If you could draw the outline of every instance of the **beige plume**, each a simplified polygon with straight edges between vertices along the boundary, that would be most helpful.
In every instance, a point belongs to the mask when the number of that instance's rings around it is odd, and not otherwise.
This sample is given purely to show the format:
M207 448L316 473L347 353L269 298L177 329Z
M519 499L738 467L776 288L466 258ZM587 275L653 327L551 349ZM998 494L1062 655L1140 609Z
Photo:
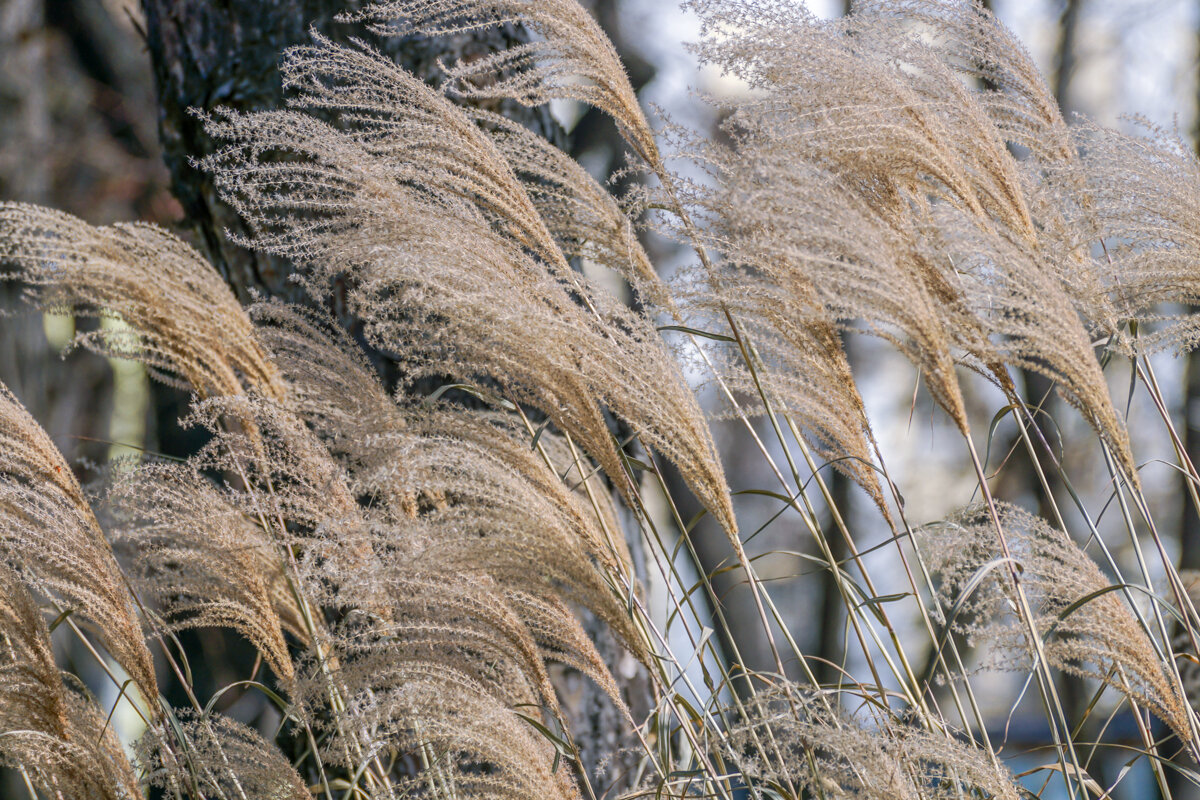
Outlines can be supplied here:
M1013 557L1021 564L1021 581L1032 606L1033 624L1044 640L1043 649L1051 666L1104 683L1147 707L1186 741L1190 738L1187 708L1144 629L1098 567L1065 533L1013 506L1001 504L998 513ZM941 579L943 607L950 608L959 600L958 593L982 566L1000 558L999 544L987 509L976 505L945 521L922 529L919 536L933 572ZM962 611L952 623L953 629L993 649L989 665L1023 670L1029 663L1028 627L1011 615L1013 586L1005 570L993 570L962 606Z
M312 796L300 776L284 756L255 730L230 719L214 714L198 715L181 711L175 725L151 728L138 744L140 761L150 768L150 783L167 791L191 796L193 789L199 789L205 797L242 798L249 800L309 800Z
M6 387L0 386L0 552L6 561L29 577L33 589L57 600L80 621L96 629L109 652L133 678L147 703L154 703L158 696L153 660L146 647L131 596L115 557L72 471L46 433Z
M84 316L117 316L126 323L129 328L107 328L79 335L77 342L102 354L142 361L156 377L207 396L240 393L245 386L278 398L281 391L274 371L254 342L249 319L217 271L193 249L173 235L153 225L131 223L97 228L65 213L26 204L0 203L0 255L18 265L17 277L32 288L30 298L38 308Z
M229 627L239 632L258 648L277 676L286 683L293 681L293 668L283 634L284 629L303 642L308 638L301 620L301 612L288 589L281 555L260 523L238 508L231 496L196 471L176 465L147 464L120 475L106 499L117 510L118 520L113 533L116 543L126 551L131 562L131 579L143 599L154 602L171 630L199 627Z
M594 106L612 118L635 151L653 165L657 160L657 146L616 50L590 13L574 0L383 0L342 16L345 20L374 20L373 30L384 35L403 35L412 31L429 35L445 35L508 23L521 23L537 34L537 38L487 57L445 65L452 80L451 91L469 98L510 98L532 107L556 99L570 99Z
M49 631L40 609L16 573L0 562L0 765L23 768L37 788L52 798L94 798L98 800L137 800L143 796L129 761L95 701L74 680L67 686L54 661Z

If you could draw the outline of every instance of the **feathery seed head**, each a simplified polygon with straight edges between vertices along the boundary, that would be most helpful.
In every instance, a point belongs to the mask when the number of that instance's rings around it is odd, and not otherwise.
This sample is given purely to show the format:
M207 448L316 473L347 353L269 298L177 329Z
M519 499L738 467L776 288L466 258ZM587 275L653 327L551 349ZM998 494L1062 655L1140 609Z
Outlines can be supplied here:
M252 324L219 274L194 249L163 229L148 224L122 224L97 228L65 213L26 204L0 203L0 256L18 266L16 276L31 288L27 297L40 309L84 316L117 315L129 326L124 329L106 328L78 335L77 343L104 355L139 360L157 377L173 385L183 384L204 396L241 393L246 387L278 398L281 389L274 371L252 339Z
M158 696L152 657L146 647L129 592L112 551L72 471L49 437L7 388L0 385L0 558L29 578L30 588L55 600L73 612L73 617L96 629L109 652L133 678L148 702Z
M447 35L510 23L524 24L539 37L483 58L444 65L451 80L448 88L462 97L484 99L510 98L528 106L538 106L555 99L569 99L592 105L612 118L637 154L654 166L658 159L654 137L614 47L590 13L575 0L379 0L362 9L342 15L343 20L372 20L372 29L387 36L420 33L432 36Z
M1151 639L1116 592L1104 591L1111 585L1093 561L1063 532L1015 507L1001 503L998 509L1010 552L1021 565L1021 581L1032 606L1035 627L1044 640L1043 649L1050 664L1071 673L1101 681L1149 708L1186 741L1190 739L1187 708L1165 670ZM959 600L958 594L982 566L1001 557L996 531L985 508L975 505L942 523L925 527L920 533L932 572L940 578L943 606L949 607ZM976 588L953 623L955 630L993 648L992 666L1024 668L1029 662L1028 629L1009 612L1014 607L1013 584L1003 570L995 570Z
M142 796L138 782L118 740L93 699L72 677L66 684L54 661L49 631L41 611L17 572L0 562L0 765L24 768L35 786L49 797L92 798L99 800L135 800Z

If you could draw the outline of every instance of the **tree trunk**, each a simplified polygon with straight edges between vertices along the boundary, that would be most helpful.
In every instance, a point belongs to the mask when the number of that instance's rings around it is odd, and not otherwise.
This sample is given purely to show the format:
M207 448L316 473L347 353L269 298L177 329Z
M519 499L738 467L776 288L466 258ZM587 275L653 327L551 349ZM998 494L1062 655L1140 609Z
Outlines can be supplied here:
M1200 467L1200 351L1193 349L1186 355L1184 363L1185 393L1182 399L1183 439L1187 455L1193 465ZM1186 569L1200 569L1200 511L1192 504L1186 483L1181 489L1182 504L1181 513L1180 540L1181 551L1179 567ZM1196 87L1192 141L1194 151L1200 156L1200 63L1195 73ZM1196 33L1196 44L1200 47L1200 28ZM1186 482L1191 479L1184 475L1181 479Z
M1073 99L1070 92L1071 81L1076 64L1078 24L1085 0L1064 0L1058 23L1059 34L1055 52L1053 88L1062 115L1068 119L1073 109ZM1067 718L1072 725L1085 719L1090 692L1083 679L1060 672L1057 682ZM1023 370L1026 392L1025 402L1034 408L1045 397L1044 408L1052 419L1056 409L1065 408L1052 389L1052 383L1043 376L1030 370ZM1054 525L1053 507L1063 492L1063 483L1060 475L1053 469L1045 469L1047 497L1039 494L1039 515ZM1114 779L1098 764L1096 773L1103 779ZM1049 427L1040 418L1038 422L1047 432L1047 441L1053 441Z
M1193 349L1184 356L1183 367L1184 392L1181 401L1182 434L1185 453L1193 466L1200 466L1200 350ZM1180 548L1179 569L1200 570L1200 511L1193 503L1188 485L1192 478L1185 474L1179 477L1180 516L1179 527ZM1200 671L1193 662L1181 659L1179 664L1189 702L1196 706L1200 703ZM1183 776L1173 770L1167 773L1172 796L1181 800L1195 800L1200 797L1200 791ZM1193 149L1200 156L1200 63L1195 72L1194 118L1191 132ZM1174 635L1176 640L1187 639L1186 634L1181 637L1182 627L1176 622ZM1200 47L1200 28L1194 33L1196 44Z

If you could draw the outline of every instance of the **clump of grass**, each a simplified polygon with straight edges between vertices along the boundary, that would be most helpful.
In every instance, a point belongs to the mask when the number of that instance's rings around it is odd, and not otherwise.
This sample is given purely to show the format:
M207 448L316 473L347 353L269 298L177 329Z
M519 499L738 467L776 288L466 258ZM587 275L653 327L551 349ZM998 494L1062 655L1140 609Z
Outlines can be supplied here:
M886 717L881 725L858 719L823 698L793 685L785 685L762 692L730 732L731 757L756 797L797 796L807 793L837 797L889 797L917 800L979 796L1005 800L1016 800L1020 795L1011 774L992 756L977 748Z
M1001 504L998 516L1007 534L1008 556L1020 565L1021 582L1030 601L1045 657L1057 668L1111 685L1159 715L1184 741L1189 737L1187 705L1163 664L1163 656L1097 565L1062 531L1017 508ZM999 566L1003 558L987 509L976 506L918 532L932 572L941 580L942 607L955 609L956 619L946 621L953 629L991 648L994 667L1026 670L1032 649L1027 641L1028 631L1011 613L1017 606L1013 585Z
M979 668L1020 669L1037 686L1054 751L1047 773L1096 795L1080 728L1098 707L1131 714L1160 789L1170 792L1163 765L1200 754L1200 736L1179 661L1195 651L1196 610L1156 531L1127 429L1109 394L1103 363L1132 354L1134 374L1168 416L1147 353L1195 344L1195 320L1159 307L1200 296L1192 276L1196 159L1158 132L1144 139L1066 123L1021 44L981 6L957 0L871 0L840 22L820 21L785 0L692 0L705 29L697 54L750 85L746 96L721 102L723 137L683 133L661 146L601 29L575 1L386 0L346 15L384 34L448 35L518 22L536 33L531 43L448 68L445 93L433 90L366 43L315 39L280 56L291 108L249 115L208 108L204 125L223 145L200 163L252 231L242 244L294 260L302 286L319 302L338 284L368 343L395 358L406 380L389 394L353 338L321 313L268 301L244 310L203 257L164 230L136 224L99 228L46 208L0 203L0 248L39 309L118 317L127 324L82 335L82 346L145 363L154 375L195 392L189 424L206 429L209 443L183 463L146 462L121 471L103 493L107 531L51 441L7 389L0 399L0 759L22 771L35 797L137 797L145 786L173 797L593 798L601 794L580 757L579 737L613 737L641 756L627 796L1020 797L975 692ZM1068 475L1020 396L1018 371L1044 374L1092 428L1135 552L1138 575L1124 576L1080 499L1079 510L1111 573L1102 572L1066 531L993 497L968 399L973 379L998 386L1050 501L1049 474ZM780 484L749 490L779 502L808 534L845 612L847 640L858 646L835 684L821 684L748 552L707 417L684 377L687 366L705 374ZM980 501L915 533L899 486L918 477L891 475L843 337L871 334L905 357L960 435ZM518 125L463 101L584 101L613 117L650 184L616 199L564 154ZM56 665L47 614L94 653L147 725L131 767L97 703ZM255 647L267 669L201 698L174 635L185 628L229 628ZM669 461L733 546L731 564L702 565L659 458ZM551 664L583 672L617 710L620 731L574 730ZM659 227L693 251L694 266L663 282L638 238L635 208L654 209ZM262 690L283 715L275 732L257 732L213 712L229 690ZM866 524L837 507L823 467L829 462L867 491L879 513ZM630 309L571 266L587 258L625 278L640 302ZM747 585L756 615L733 620L713 582L730 572ZM1097 696L1077 720L1056 689L1063 672L1093 680ZM412 392L428 376L446 376L480 401L472 408ZM756 672L738 646L742 628L761 627L776 673ZM654 705L646 719L626 708L622 685L636 672L651 685ZM646 560L666 585L667 626L647 607ZM607 628L629 657L605 657L581 621L585 613ZM889 596L876 587L883 557L909 590ZM879 529L895 542L869 561L857 542ZM706 176L692 181L669 167L690 158ZM665 320L684 340L672 350L655 329ZM699 565L699 581L681 585L681 558ZM181 688L187 706L172 708L159 684ZM1161 566L1143 556L1143 537L1158 546ZM1153 595L1155 569L1167 577L1164 596ZM971 663L975 644L999 658Z

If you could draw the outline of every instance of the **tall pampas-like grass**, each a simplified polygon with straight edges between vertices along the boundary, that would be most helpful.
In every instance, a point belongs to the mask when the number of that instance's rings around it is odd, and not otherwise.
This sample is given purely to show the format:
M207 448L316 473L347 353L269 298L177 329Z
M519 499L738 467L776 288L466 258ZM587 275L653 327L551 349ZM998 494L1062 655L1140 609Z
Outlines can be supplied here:
M7 565L25 579L30 588L63 605L84 624L95 628L106 647L137 684L147 702L158 697L152 656L143 641L133 599L124 576L84 494L71 469L40 426L6 387L0 387L0 441L4 444L0 460L0 510L5 528L0 544Z
M1184 699L1170 680L1154 645L1096 565L1062 532L1018 509L1005 506L999 512L1009 536L1010 553L1022 566L1022 580L1033 602L1047 657L1056 667L1109 683L1152 710L1183 737L1187 739L1188 713ZM1024 640L1025 632L1009 613L1014 604L1010 586L1001 572L982 572L986 565L1001 557L986 510L976 507L920 532L931 555L930 567L941 580L946 607L956 609L957 617L946 624L987 644L998 665L1014 666L1010 659L1025 660L1030 651Z
M369 34L451 36L501 25L525 25L529 43L450 65L441 91L426 85L365 40L313 39L280 55L289 108L249 115L217 107L196 112L219 146L196 163L249 226L241 244L293 261L312 308L265 299L246 310L200 253L167 231L138 223L99 227L47 208L0 202L0 255L36 310L121 319L76 340L85 349L142 362L153 376L194 393L186 424L202 429L206 444L180 462L146 454L89 493L14 394L0 389L0 758L35 798L430 798L1020 798L1059 780L1069 795L1110 796L1132 770L1106 777L1093 765L1116 747L1170 797L1167 769L1195 784L1200 730L1192 699L1199 627L1192 576L1178 573L1156 523L1129 427L1109 392L1106 364L1124 359L1175 432L1149 357L1196 344L1197 322L1175 306L1196 301L1196 158L1161 130L1138 136L1065 120L1021 43L980 5L966 0L863 0L843 21L821 21L786 0L691 0L704 29L695 53L748 87L712 103L723 131L655 133L602 29L575 0L382 0L345 13ZM881 422L844 340L871 335L909 365L949 424L954 449L978 477L957 513L935 522L901 490L924 477L890 473ZM613 118L646 184L619 198L551 143L477 102L587 103ZM759 566L780 553L753 551L767 529L825 573L845 620L846 658L819 666ZM1106 511L1090 509L1021 393L1020 372L1044 375L1082 416L1113 494ZM1004 763L1015 750L981 699L984 672L1017 671L1037 690L1049 754L1024 784ZM1053 524L1000 499L976 438L1011 417ZM259 654L207 697L193 676L180 631L225 628ZM759 487L722 457L693 384L711 386L779 486ZM398 364L399 389L387 390L355 337L319 309L338 286L368 345ZM664 280L640 236L649 225L687 247L692 263ZM62 667L60 638L87 648L110 684L94 695ZM217 711L224 696L258 691L278 714L256 729ZM575 714L558 678L565 668L585 676L612 714ZM636 765L608 783L583 756L588 738L618 742L612 761ZM779 513L743 534L733 498L741 493L778 502ZM692 531L708 515L724 531L733 559L705 560ZM826 466L857 483L874 505L840 508ZM608 269L632 288L633 305L584 276L580 261ZM751 616L736 618L722 585L743 583ZM140 738L112 720L131 694ZM1118 515L1131 540L1122 550L1100 526ZM1093 693L1081 707L1062 697L1069 676ZM751 628L768 652L765 671L743 647ZM633 678L648 684L648 709L626 702ZM1051 482L1070 488L1077 515L1059 509ZM998 395L1007 403L986 426L978 405ZM1114 740L1117 716L1135 733ZM1180 446L1179 471L1196 477Z
M138 781L111 728L107 726L98 706L73 676L63 676L55 662L48 628L40 607L18 574L5 566L0 568L0 740L0 762L22 769L32 786L52 797L93 797L108 800L132 800L140 795Z
M297 107L337 111L349 130L339 130L297 110L213 119L208 131L227 144L205 161L219 187L257 232L248 244L295 259L313 271L306 285L319 293L333 274L354 274L349 304L364 323L369 340L386 351L400 341L426 343L397 352L409 376L448 373L467 380L490 379L570 432L620 482L623 472L603 419L602 406L634 425L644 441L674 462L714 514L731 530L735 529L726 483L698 406L649 323L573 273L507 161L472 120L432 90L370 51L321 42L289 52L283 73L298 90ZM420 335L425 320L446 320L437 338ZM272 150L295 155L287 161L263 161L259 156ZM381 104L392 111L369 113Z

